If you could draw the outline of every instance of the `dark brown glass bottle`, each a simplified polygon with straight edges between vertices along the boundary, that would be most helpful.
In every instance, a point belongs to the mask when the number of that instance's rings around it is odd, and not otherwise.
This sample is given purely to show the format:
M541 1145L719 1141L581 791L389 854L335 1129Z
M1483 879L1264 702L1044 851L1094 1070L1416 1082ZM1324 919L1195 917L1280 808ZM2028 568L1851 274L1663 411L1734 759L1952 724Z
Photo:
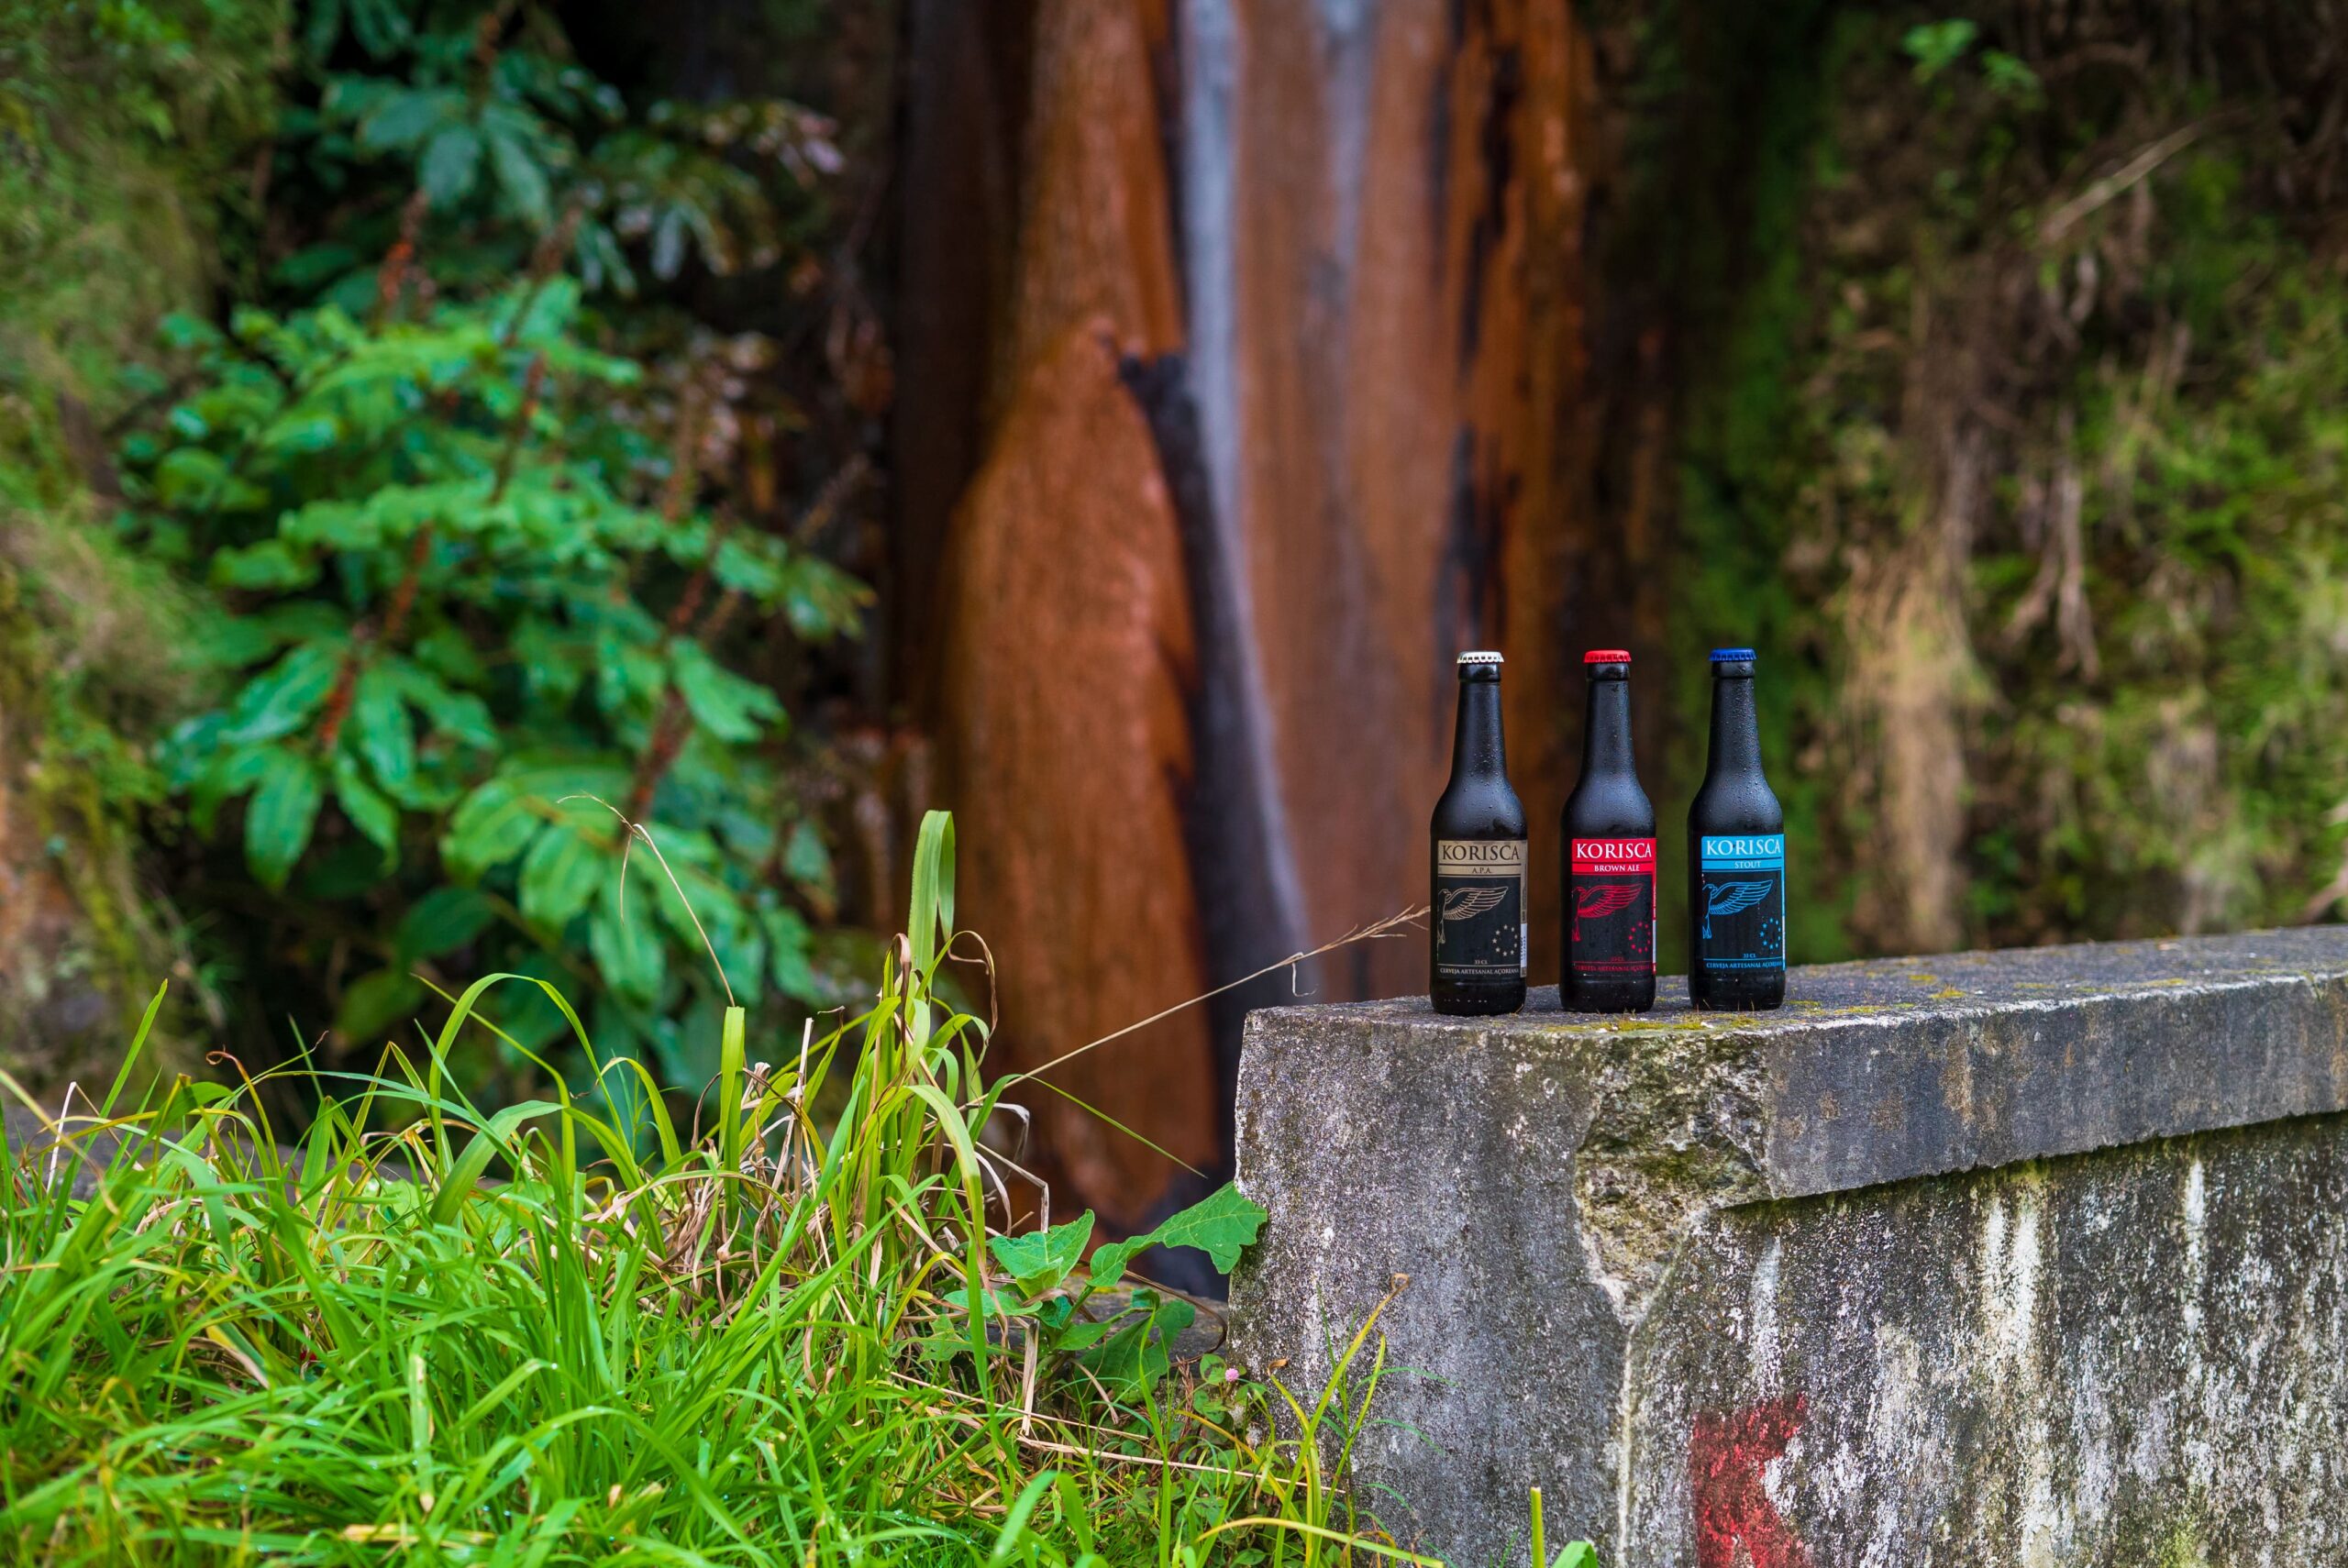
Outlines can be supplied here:
M1744 1010L1776 1009L1782 1004L1786 979L1785 834L1782 810L1763 772L1754 692L1755 655L1749 648L1722 648L1711 655L1714 684L1707 773L1689 811L1688 835L1689 888L1690 998L1696 1007Z
M1524 1003L1526 824L1522 804L1507 779L1500 695L1501 656L1490 651L1460 655L1458 707L1451 776L1433 814L1431 863L1432 999L1435 1011L1457 1015L1489 1015L1516 1011Z
M1618 648L1586 653L1588 703L1580 777L1563 811L1561 852L1566 935L1561 999L1568 1010L1612 1012L1648 1011L1656 997L1656 821L1654 809L1638 778L1633 752L1629 700L1630 655Z

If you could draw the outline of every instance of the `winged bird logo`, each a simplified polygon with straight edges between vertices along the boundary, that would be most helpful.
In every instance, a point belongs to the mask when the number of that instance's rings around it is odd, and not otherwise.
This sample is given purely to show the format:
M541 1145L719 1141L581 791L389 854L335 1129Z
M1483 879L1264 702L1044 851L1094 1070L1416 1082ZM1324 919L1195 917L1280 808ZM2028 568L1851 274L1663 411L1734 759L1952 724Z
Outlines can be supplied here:
M1730 881L1712 884L1708 889L1702 935L1708 941L1711 936L1711 921L1713 916L1737 913L1754 907L1763 901L1769 894L1774 884L1771 879Z
M1599 918L1614 913L1629 906L1639 897L1640 888L1634 884L1600 885L1584 889L1578 895L1576 914L1583 918Z
M1495 909L1505 898L1508 890L1505 887L1484 887L1454 889L1444 893L1441 907L1441 917L1445 921L1466 920Z

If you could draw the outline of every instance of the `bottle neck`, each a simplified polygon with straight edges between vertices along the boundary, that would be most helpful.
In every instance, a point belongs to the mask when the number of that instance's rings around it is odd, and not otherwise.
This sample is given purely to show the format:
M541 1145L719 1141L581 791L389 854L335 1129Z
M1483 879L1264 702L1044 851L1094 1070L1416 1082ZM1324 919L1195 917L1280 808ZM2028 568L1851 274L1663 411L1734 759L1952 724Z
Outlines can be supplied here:
M1635 772L1632 741L1627 679L1599 679L1589 681L1588 702L1580 777L1585 780L1606 775L1634 776Z
M1708 777L1739 773L1760 773L1762 768L1753 679L1748 676L1715 677L1711 723Z
M1462 680L1460 687L1451 778L1456 782L1471 778L1503 778L1506 771L1499 682L1495 680Z

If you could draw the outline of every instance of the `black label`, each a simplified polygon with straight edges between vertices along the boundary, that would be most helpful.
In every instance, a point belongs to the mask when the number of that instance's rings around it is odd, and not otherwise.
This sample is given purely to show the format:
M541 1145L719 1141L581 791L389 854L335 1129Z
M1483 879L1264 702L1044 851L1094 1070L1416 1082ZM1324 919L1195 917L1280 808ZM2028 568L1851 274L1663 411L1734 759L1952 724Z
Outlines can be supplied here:
M1435 967L1442 973L1470 977L1523 974L1526 937L1523 914L1524 841L1437 840L1436 846L1433 922Z

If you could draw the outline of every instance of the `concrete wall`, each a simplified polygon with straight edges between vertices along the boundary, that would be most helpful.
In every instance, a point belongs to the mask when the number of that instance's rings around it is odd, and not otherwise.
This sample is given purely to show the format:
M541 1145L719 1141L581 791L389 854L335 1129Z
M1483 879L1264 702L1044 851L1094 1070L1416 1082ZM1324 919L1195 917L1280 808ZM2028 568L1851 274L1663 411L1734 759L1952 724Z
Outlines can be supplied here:
M1676 999L1645 1019L1599 1021L1559 1014L1552 993L1512 1020L1439 1020L1420 1002L1265 1011L1251 1020L1240 1092L1240 1182L1272 1218L1233 1284L1236 1353L1316 1389L1335 1351L1407 1274L1380 1320L1388 1367L1355 1455L1360 1493L1398 1539L1468 1564L1524 1561L1525 1490L1544 1487L1552 1528L1596 1537L1613 1565L1816 1568L1853 1564L2289 1563L2319 1560L2348 1544L2348 931L2334 929L2181 942L1973 955L1795 971L1785 1011L1754 1018L1689 1014Z

